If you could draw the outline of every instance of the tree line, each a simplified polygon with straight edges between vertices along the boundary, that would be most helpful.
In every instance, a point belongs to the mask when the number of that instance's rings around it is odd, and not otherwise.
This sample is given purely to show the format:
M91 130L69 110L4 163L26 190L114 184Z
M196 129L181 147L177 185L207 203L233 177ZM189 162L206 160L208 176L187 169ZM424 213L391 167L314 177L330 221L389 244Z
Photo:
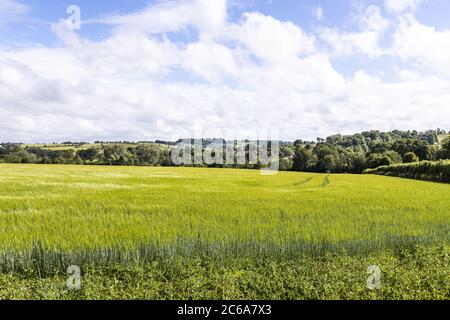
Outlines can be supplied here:
M373 131L368 131L352 135L333 135L324 139L319 138L315 141L296 140L295 142L280 142L279 150L280 170L287 171L294 171L344 173L361 173L367 169L404 163L413 163L421 161L434 161L446 159L450 159L450 138L440 144L439 138L446 135L446 131L438 129L423 132L394 130L389 132ZM112 143L98 142L95 146L89 145L85 148L83 143L64 143L68 148L63 150L9 143L0 144L0 162L15 163L110 165L143 166L174 166L171 157L171 151L177 142L155 141L157 142L122 142ZM262 166L257 160L257 163L212 165L216 167L226 167L258 169ZM205 142L202 147L207 148Z

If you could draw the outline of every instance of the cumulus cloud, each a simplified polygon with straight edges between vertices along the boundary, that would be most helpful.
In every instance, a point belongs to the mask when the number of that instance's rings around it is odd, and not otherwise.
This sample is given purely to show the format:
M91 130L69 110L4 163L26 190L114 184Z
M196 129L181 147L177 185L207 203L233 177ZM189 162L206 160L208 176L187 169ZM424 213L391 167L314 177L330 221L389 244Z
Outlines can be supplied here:
M372 5L367 8L365 12L359 19L359 24L363 30L371 31L384 32L389 25L389 21L381 15L381 11L379 7L374 5Z
M259 13L244 13L242 24L230 26L228 34L233 38L237 40L260 59L273 63L293 62L300 55L304 55L315 51L315 37L307 34L299 27L290 22L282 22L272 17L263 15Z
M340 56L349 56L359 54L365 54L374 57L384 54L384 50L379 45L379 34L373 31L355 32L342 32L338 29L324 28L321 32L321 38L331 49L333 55Z
M56 48L43 46L0 51L0 134L2 140L29 141L120 139L140 140L147 139L175 139L192 136L256 138L266 130L280 129L282 139L313 138L339 132L348 133L371 129L424 129L448 126L450 81L437 67L446 63L444 56L435 52L438 44L447 44L448 33L419 24L413 17L400 19L395 26L383 18L378 7L369 7L358 20L359 31L348 31L336 28L321 29L312 33L293 23L256 12L246 12L236 21L229 21L225 0L196 0L192 1L164 1L134 13L104 17L96 22L111 25L113 32L102 40L87 40L60 20L50 27L61 42ZM334 57L339 54L351 57L357 54L371 59L387 54L423 65L425 70L434 70L431 74L402 65L396 82L388 82L362 69L346 78L334 66ZM391 28L395 31L392 48L384 49L379 44L381 37ZM173 34L193 29L196 35L188 40L172 39ZM413 45L413 33L423 38L429 49Z
M393 47L398 57L406 61L413 60L419 64L425 72L430 72L439 74L448 77L450 76L450 30L444 30L440 31L433 27L424 25L417 21L415 17L410 13L401 18L400 24L394 35L394 40Z
M321 40L325 42L330 47L333 54L339 56L349 56L357 54L364 54L371 57L375 57L387 54L387 50L380 46L380 41L384 32L389 27L389 21L381 16L380 8L372 5L368 7L364 13L358 18L358 22L360 31L350 31L352 32L343 31L337 28L322 28L320 31Z
M423 0L385 0L385 6L388 11L395 13L399 13L410 10L412 11L416 10L419 4L425 1Z

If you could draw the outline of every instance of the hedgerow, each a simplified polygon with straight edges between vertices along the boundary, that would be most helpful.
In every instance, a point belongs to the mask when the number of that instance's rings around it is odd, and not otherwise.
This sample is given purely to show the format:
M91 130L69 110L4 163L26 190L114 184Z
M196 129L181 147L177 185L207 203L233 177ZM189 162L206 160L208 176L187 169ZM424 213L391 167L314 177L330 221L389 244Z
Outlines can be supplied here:
M381 166L377 168L373 169L368 169L363 172L369 174L373 174L399 177L430 181L450 183L450 161L443 160L441 161L425 161L413 163L392 165L388 166Z

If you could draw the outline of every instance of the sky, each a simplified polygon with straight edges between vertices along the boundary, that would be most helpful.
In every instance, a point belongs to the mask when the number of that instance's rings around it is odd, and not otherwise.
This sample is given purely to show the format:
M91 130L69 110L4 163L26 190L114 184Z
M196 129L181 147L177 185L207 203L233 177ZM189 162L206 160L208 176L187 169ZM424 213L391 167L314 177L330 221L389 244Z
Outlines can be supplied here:
M313 139L339 133L351 134L368 130L405 130L450 129L450 1L446 0L315 0L129 0L0 0L0 142L46 142L110 140L174 140L187 137L220 137L234 139L276 137L282 140Z

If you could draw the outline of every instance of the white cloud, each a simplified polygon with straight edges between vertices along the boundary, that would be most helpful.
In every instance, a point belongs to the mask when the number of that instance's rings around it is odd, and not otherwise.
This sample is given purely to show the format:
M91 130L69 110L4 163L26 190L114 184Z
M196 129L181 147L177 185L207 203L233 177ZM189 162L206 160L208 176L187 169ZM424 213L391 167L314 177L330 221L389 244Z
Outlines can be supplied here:
M349 56L359 54L363 54L372 58L387 54L388 54L388 51L380 46L380 41L385 31L390 25L389 21L381 16L380 8L372 5L368 7L364 13L358 18L358 23L361 30L359 31L345 31L335 28L321 28L319 33L321 40L327 44L331 48L331 52L337 56Z
M390 24L388 20L382 17L380 8L374 5L370 5L366 10L364 14L360 17L359 21L360 25L363 30L372 31L382 32L386 30L386 29Z
M235 75L238 71L232 50L225 46L214 42L209 41L207 42L200 42L192 43L187 45L183 61L183 65L188 70L200 75L208 81L213 82L221 81L228 75Z
M418 22L412 14L408 14L401 18L400 24L394 35L394 39L393 48L397 56L406 61L412 60L420 65L423 72L439 74L445 77L449 77L450 73L450 30L445 30L439 31L432 27L424 25Z
M0 28L6 24L11 22L18 18L24 14L28 11L29 11L29 7L15 0L0 0Z
M82 42L80 38L69 26L66 20L61 20L57 23L53 23L51 24L51 28L52 32L56 34L58 38L62 40L66 45L74 47L75 46L79 46Z
M299 27L290 22L282 22L272 17L263 15L259 13L244 13L243 20L240 25L231 25L227 32L226 36L237 40L241 43L255 55L259 58L270 63L288 63L294 61L300 55L304 55L315 51L315 37L307 34Z
M419 72L415 70L412 70L405 69L398 71L398 78L405 82L410 82L419 81L423 79L423 75Z
M227 14L226 9L226 0L193 0L189 1L185 0L178 1L170 0L158 3L143 10L130 14L110 16L102 19L87 21L87 23L101 23L110 24L133 30L145 31L149 33L174 32L179 31L189 25L195 26L202 31L211 33L220 31L226 23Z
M388 11L395 13L400 13L408 10L413 11L417 9L418 5L424 1L425 0L385 0L385 6Z
M336 29L325 28L321 30L321 38L331 49L333 54L337 56L350 56L358 54L364 54L373 58L385 54L385 51L379 45L379 35L376 31L354 32L342 32Z
M419 130L434 128L441 126L445 128L448 124L439 119L439 114L444 115L449 115L448 106L450 102L450 82L433 78L423 79L412 81L405 81L394 83L385 83L378 78L372 76L362 71L356 73L353 79L349 84L349 89L351 93L346 100L344 100L342 109L346 110L344 115L350 117L354 123L367 123L369 117L372 125L381 129L391 129L396 127L407 128L415 128Z
M246 12L238 22L229 22L223 1L198 1L164 1L137 13L101 19L114 25L114 33L102 40L87 40L61 22L52 25L52 29L62 42L59 47L35 47L20 49L0 50L0 134L2 140L29 141L120 139L138 140L160 138L166 139L193 136L230 136L254 138L258 130L279 128L283 139L313 138L339 132L348 133L371 129L424 129L448 126L450 81L441 70L446 70L444 54L436 53L438 46L447 43L447 33L420 24L412 18L389 23L381 16L379 9L371 6L359 19L360 30L324 29L312 34L295 24L255 12ZM346 79L335 69L333 58L340 54L352 58L357 55L373 58L386 54L432 67L433 75L426 74L410 65L399 67L397 83L387 82L362 69ZM174 41L165 33L186 31L196 28L198 34L192 40ZM388 30L395 30L394 48L381 48L379 42ZM414 45L414 33L420 34L417 43L426 43L429 50ZM323 41L333 50L322 49Z

